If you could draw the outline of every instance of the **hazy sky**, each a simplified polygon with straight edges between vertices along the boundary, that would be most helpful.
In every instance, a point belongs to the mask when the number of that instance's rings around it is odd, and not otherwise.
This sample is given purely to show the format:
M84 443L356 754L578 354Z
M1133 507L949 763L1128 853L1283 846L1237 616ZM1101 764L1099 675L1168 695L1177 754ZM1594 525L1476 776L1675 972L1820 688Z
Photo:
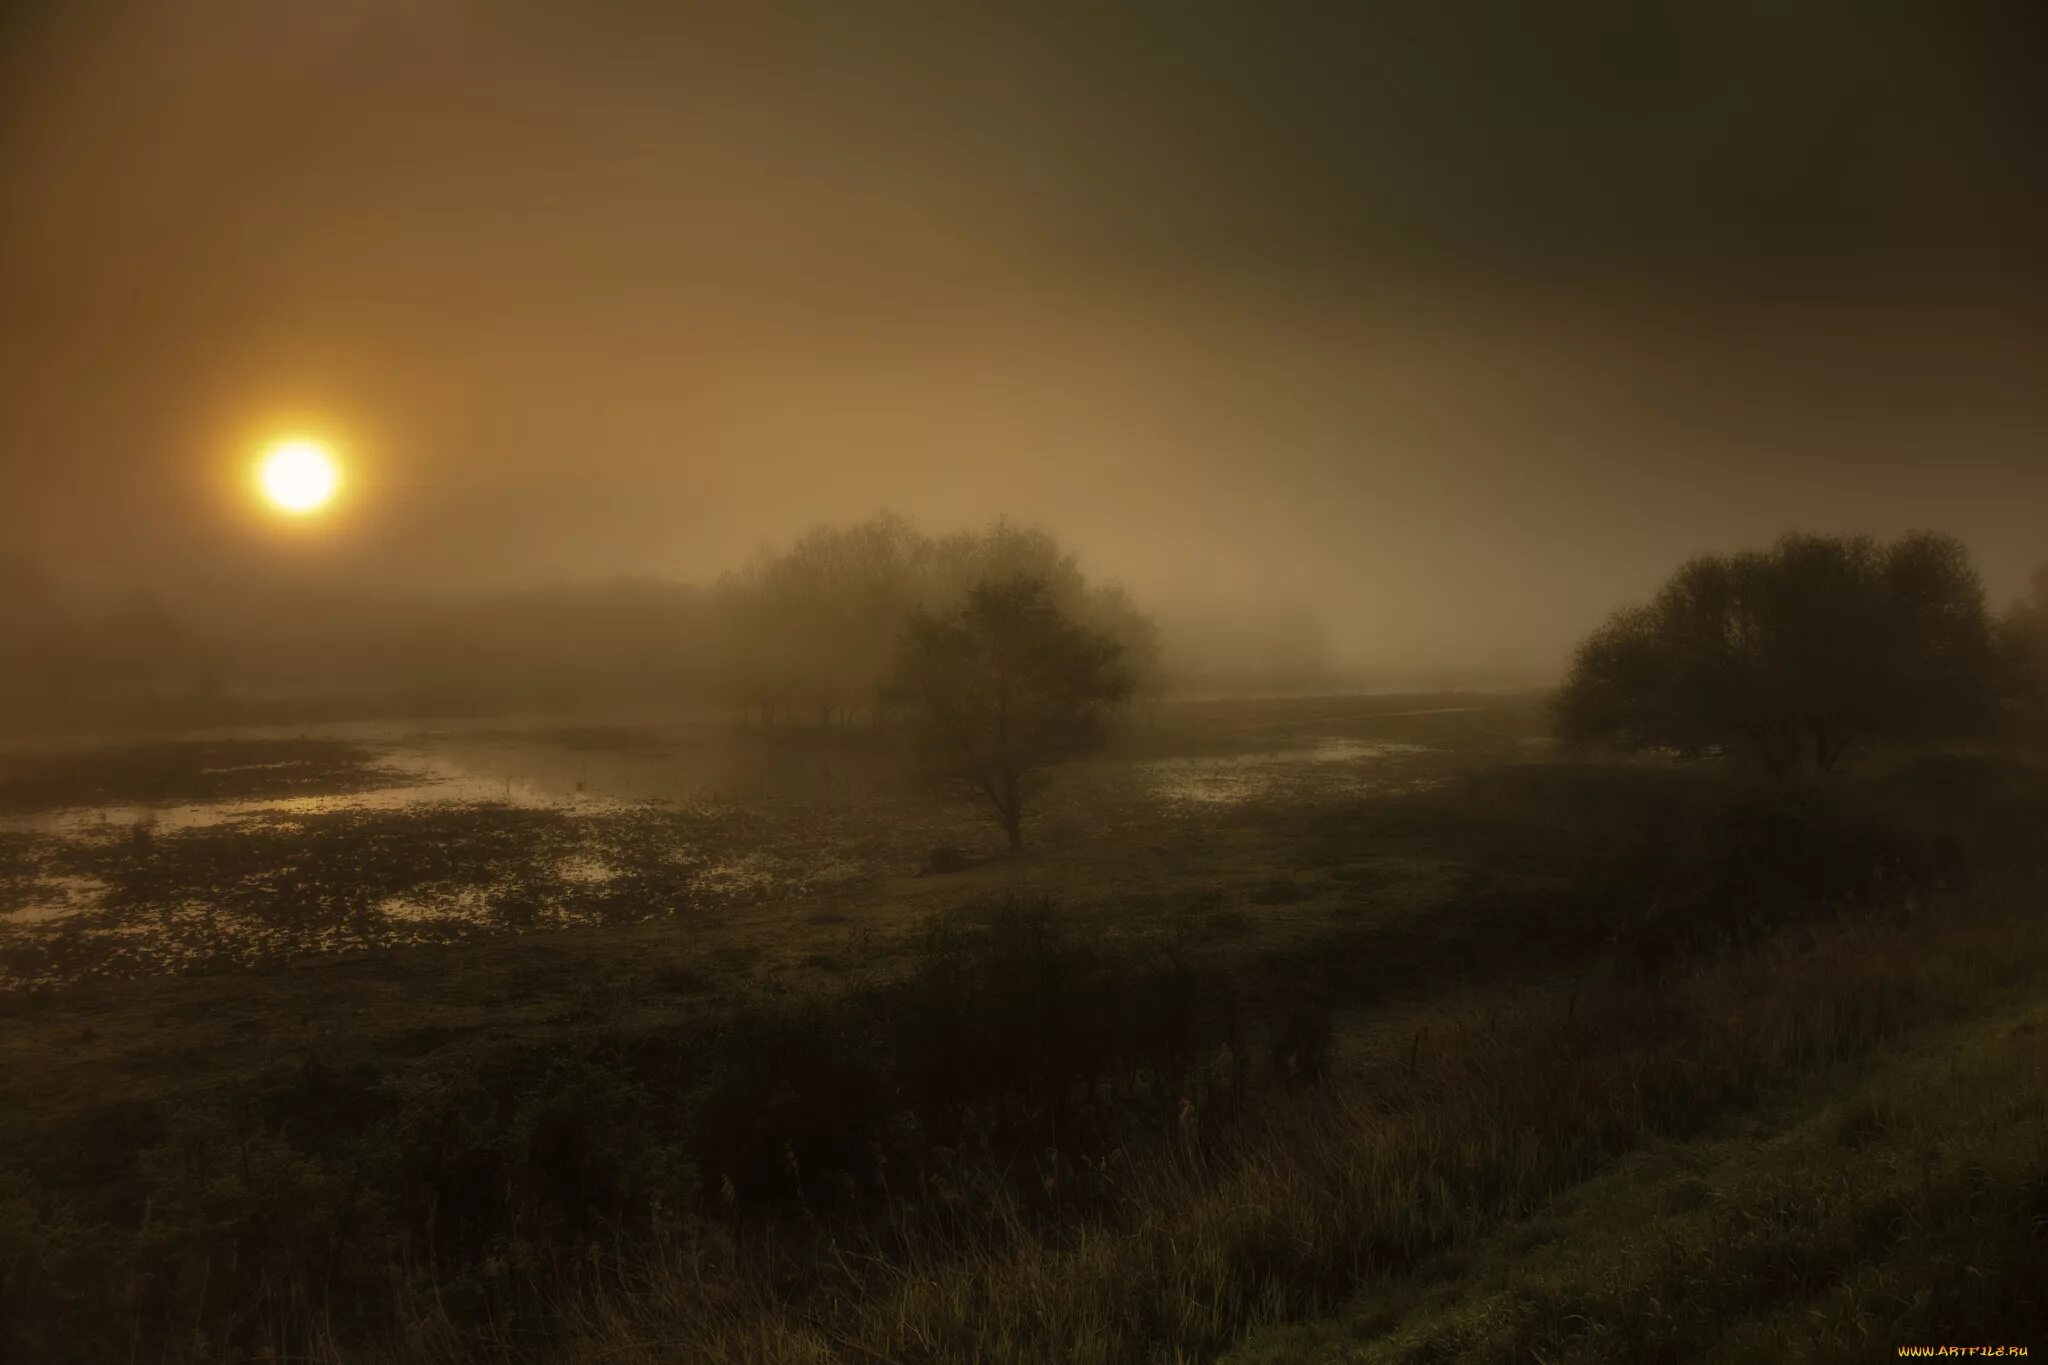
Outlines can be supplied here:
M2035 6L1865 0L1552 4L840 3L763 19L752 4L423 0L10 0L0 36L0 536L84 583L156 582L186 596L279 593L304 582L462 588L626 572L704 575L813 521L897 507L935 529L1009 515L1042 522L1154 599L1283 592L1317 604L1352 657L1371 664L1550 666L1576 634L1692 551L1762 541L1784 529L1949 529L1969 539L2001 599L2048 550L2048 170L2047 36ZM254 512L245 469L262 436L292 426L327 432L349 452L348 494L325 521L285 527Z

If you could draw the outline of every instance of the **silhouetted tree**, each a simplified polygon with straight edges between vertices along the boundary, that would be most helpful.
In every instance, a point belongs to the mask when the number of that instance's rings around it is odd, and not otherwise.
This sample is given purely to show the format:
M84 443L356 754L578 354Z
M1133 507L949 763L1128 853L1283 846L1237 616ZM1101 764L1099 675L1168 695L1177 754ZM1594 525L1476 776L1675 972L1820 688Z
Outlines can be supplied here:
M988 801L1015 851L1022 844L1024 802L1050 765L1102 746L1115 716L1132 695L1133 682L1117 640L1074 619L1059 606L1046 579L1019 575L971 588L963 605L951 613L913 612L902 633L893 690L932 775L959 783Z
M707 648L725 662L729 697L770 724L778 714L808 714L822 723L881 710L902 622L911 611L948 612L960 606L974 585L1022 576L1043 582L1050 600L1074 620L1114 639L1138 691L1157 691L1162 674L1156 627L1119 586L1089 583L1074 557L1043 531L999 521L989 528L934 537L919 533L907 519L887 511L851 526L817 526L782 551L759 554L716 588L716 637Z
M1022 577L1043 581L1050 600L1078 623L1108 637L1121 648L1121 661L1137 698L1155 699L1164 693L1163 659L1157 622L1138 608L1122 585L1089 583L1075 554L1062 549L1049 532L1000 519L982 531L957 533L929 542L928 569L920 600L927 606L950 607L960 602L975 585Z
M1867 537L1786 536L1771 551L1695 559L1681 568L1650 604L1619 612L1582 644L1557 703L1559 736L1568 742L1603 742L1625 748L1750 755L1772 774L1784 774L1810 756L1816 767L1828 771L1857 745L1873 742L1917 744L1984 733L1992 721L1996 687L1995 647L1980 581L1961 546L1950 538L1922 534L1885 546Z
M770 724L783 709L808 711L823 724L873 707L890 666L897 632L907 612L920 602L921 563L929 545L902 517L886 513L849 527L816 526L783 551L758 554L740 570L723 578L717 589L717 636L710 647L724 659L730 696Z

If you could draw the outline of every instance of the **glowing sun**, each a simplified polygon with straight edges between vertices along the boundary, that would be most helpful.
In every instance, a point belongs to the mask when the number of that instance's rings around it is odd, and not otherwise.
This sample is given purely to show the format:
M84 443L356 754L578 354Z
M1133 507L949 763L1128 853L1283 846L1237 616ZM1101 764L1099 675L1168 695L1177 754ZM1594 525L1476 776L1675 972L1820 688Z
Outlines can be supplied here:
M339 469L329 449L316 439L294 438L279 441L267 448L259 462L257 472L258 484L265 498L277 509L295 515L304 515L318 510L332 498L339 482Z

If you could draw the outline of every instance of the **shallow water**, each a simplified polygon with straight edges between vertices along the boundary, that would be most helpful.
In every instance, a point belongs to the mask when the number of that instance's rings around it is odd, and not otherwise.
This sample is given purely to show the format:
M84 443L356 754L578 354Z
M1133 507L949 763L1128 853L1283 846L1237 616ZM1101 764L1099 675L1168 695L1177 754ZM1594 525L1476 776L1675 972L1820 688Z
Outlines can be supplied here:
M718 746L631 731L603 738L627 752L561 742L542 734L412 735L359 751L318 774L328 790L301 796L308 764L287 762L164 763L164 746L130 752L103 746L78 752L91 781L70 780L61 752L37 756L51 792L120 791L128 772L175 796L178 785L235 792L233 799L54 805L0 816L0 989L102 976L218 968L394 944L458 941L480 935L616 922L806 893L886 870L950 835L932 835L926 811L898 806L862 756L742 742Z
M142 828L158 834L216 826L259 815L291 818L359 810L396 810L429 803L492 804L537 808L569 803L594 809L610 804L603 799L573 793L567 798L525 779L481 774L443 756L398 750L389 757L411 780L362 791L304 796L273 796L232 800L72 807L0 816L0 830L69 837L89 837Z
M898 764L855 735L782 739L712 727L610 727L563 730L392 730L346 736L358 749L265 737L279 755L216 736L200 765L178 749L81 751L92 781L70 780L58 752L48 791L118 794L131 767L156 790L176 798L182 773L234 799L139 801L21 810L0 817L0 990L81 979L249 966L386 945L457 942L551 928L693 914L805 895L880 875L915 875L933 847L991 847L996 839L982 809L914 786ZM1038 817L1073 839L1155 843L1252 805L1312 802L1413 790L1442 779L1451 747L1334 735L1357 725L1322 702L1289 716L1257 715L1257 730L1278 737L1263 750L1077 764L1054 783ZM294 762L294 743L330 746Z
M1232 754L1154 760L1144 765L1152 793L1162 800L1211 804L1235 804L1284 796L1391 790L1406 778L1390 761L1432 753L1423 745L1329 737L1309 744Z
M108 887L104 881L94 877L79 875L58 875L37 879L37 899L14 909L0 910L0 926L22 926L49 923L95 908Z

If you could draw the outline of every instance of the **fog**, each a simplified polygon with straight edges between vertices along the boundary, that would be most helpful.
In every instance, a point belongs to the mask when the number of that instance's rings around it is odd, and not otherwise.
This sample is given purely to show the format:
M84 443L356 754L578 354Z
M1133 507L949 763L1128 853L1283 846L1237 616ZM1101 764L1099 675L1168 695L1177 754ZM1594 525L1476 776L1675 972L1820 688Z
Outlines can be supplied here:
M772 22L711 5L167 1L10 5L0 89L0 542L87 595L149 585L195 621L307 615L313 607L637 577L707 582L811 526L896 509L933 534L1009 519L1047 527L1096 579L1120 581L1167 626L1276 615L1361 675L1549 681L1576 638L1691 552L1757 544L1788 528L1892 534L1924 525L1963 537L2002 602L2045 551L2038 510L2048 503L2048 331L2036 243L2047 230L2038 22L2026 8L1582 4L1476 25L1444 5L1396 4L1349 16L1177 6L836 7ZM321 518L282 523L247 496L247 466L263 437L317 429L343 452L345 495Z
M1052 1361L1820 1360L2016 1352L2047 1338L2048 1076L2048 4L2005 0L0 0L0 1361L440 1365Z

